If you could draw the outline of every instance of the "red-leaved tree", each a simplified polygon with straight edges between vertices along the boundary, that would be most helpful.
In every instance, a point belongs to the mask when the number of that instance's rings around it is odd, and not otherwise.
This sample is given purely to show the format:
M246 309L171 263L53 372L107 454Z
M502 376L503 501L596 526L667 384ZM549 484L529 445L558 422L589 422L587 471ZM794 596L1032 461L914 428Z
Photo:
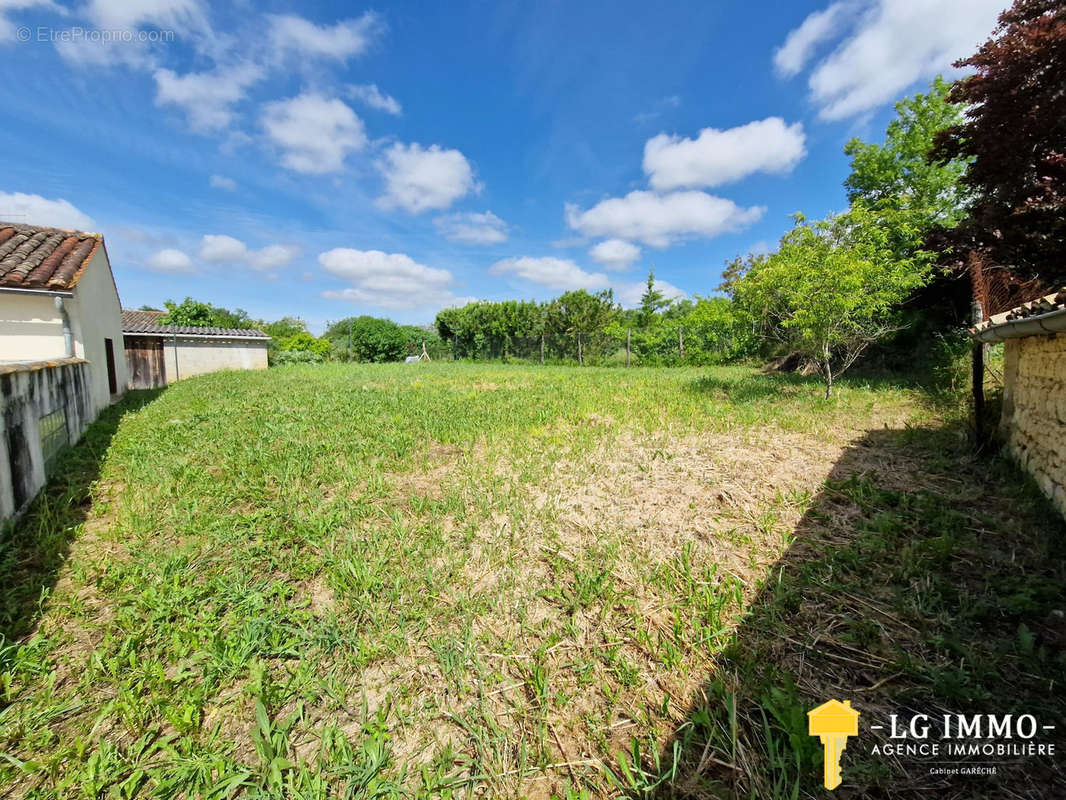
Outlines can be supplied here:
M956 63L957 67L970 68L975 72L956 83L948 99L964 106L966 120L942 133L933 152L936 159L972 158L962 180L974 194L968 217L943 243L953 249L961 263L1006 266L1013 272L1012 280L1036 280L1046 286L1057 288L1066 282L1066 3L1062 0L1018 0L1002 14L993 36L972 56Z

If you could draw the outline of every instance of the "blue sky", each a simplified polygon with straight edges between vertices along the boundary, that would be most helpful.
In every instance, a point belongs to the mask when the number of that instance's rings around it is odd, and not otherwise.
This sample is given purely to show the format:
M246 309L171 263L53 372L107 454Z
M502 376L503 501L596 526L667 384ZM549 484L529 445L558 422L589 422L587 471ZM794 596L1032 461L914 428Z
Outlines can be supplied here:
M0 218L103 232L123 304L134 307L191 296L267 318L301 315L315 331L348 314L369 313L408 322L430 322L439 308L472 299L547 298L571 288L612 288L623 303L633 303L650 265L667 290L692 296L712 293L726 258L774 246L797 209L815 217L844 207L845 141L852 136L879 140L897 98L919 89L986 38L1006 0L844 0L840 2L509 2L349 4L236 3L231 6L188 0L96 0L74 5L46 0L0 0L0 57L7 90L0 106Z

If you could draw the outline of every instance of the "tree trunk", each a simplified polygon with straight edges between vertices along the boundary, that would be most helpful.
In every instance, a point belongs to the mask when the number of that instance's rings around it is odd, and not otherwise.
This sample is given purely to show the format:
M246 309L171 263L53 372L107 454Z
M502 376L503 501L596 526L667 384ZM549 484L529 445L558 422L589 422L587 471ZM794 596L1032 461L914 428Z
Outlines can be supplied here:
M576 336L577 340L577 350L578 360L579 366L583 366L583 360L582 347L581 336L579 332Z
M545 337L542 332L540 339L540 364L543 365L545 360Z
M679 359L683 361L684 359L684 349L683 330L681 326L679 326L678 331L678 343Z
M627 328L626 351L626 367L630 367L631 349L631 328Z
M975 445L979 450L986 442L986 433L984 424L985 408L985 401L983 384L984 380L984 366L985 344L979 340L975 340L972 346L972 392L974 412L974 433ZM983 321L983 310L980 303L973 302L973 322L975 326Z
M824 363L824 376L826 384L825 399L828 400L831 398L833 386L833 374L831 364L831 359L828 344L823 347Z

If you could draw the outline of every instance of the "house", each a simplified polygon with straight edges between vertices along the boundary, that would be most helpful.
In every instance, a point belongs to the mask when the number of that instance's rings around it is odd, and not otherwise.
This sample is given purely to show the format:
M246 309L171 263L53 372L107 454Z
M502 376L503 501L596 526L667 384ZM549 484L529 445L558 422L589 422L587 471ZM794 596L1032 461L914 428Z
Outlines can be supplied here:
M12 223L0 222L0 418L4 424L0 441L0 520L9 520L23 511L46 481L64 447L78 440L100 411L119 398L127 386L126 363L118 349L122 343L120 303L103 239L99 234Z
M83 359L89 363L91 409L87 413L90 421L104 408L120 397L128 384L125 361L121 356L120 302L103 238L100 234L13 223L0 222L0 363L13 364L70 358Z
M270 337L261 331L250 329L231 329L159 324L166 312L122 310L121 317L125 356L130 388L155 388L182 379L222 370L263 369L268 367L267 348Z
M981 342L1004 343L1004 382L1000 428L1008 449L1021 466L1033 476L1036 482L1061 513L1066 515L1066 289L993 316L973 330L974 337Z

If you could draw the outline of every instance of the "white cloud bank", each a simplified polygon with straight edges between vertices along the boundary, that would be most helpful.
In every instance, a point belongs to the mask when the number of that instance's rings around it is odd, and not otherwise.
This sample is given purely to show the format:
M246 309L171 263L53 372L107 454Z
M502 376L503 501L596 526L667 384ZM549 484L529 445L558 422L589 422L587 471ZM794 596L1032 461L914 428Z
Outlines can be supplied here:
M661 134L648 140L645 145L643 167L651 186L658 191L697 187L711 187L736 181L754 173L786 174L806 155L804 127L799 123L788 125L778 116L723 130L705 127L696 139Z
M552 257L537 257L523 256L504 259L496 262L489 268L489 274L516 277L558 291L567 291L580 289L597 290L608 288L611 282L605 273L588 273L571 260Z
M0 220L17 223L89 231L93 231L96 223L92 218L64 199L49 199L37 194L15 193L0 192Z
M640 258L641 248L629 242L619 239L608 239L597 244L590 249L589 254L592 259L601 264L606 270L621 271L629 269L636 260Z
M156 272L176 274L186 274L194 272L193 263L189 256L181 250L170 248L165 248L149 256L145 263L148 268Z
M203 3L199 0L141 0L134 2L127 0L90 0L85 9L88 16L98 27L109 30L131 30L149 26L167 29L187 30L205 25L206 16Z
M855 3L835 2L826 8L812 13L805 18L801 25L790 32L782 46L775 51L773 60L776 72L783 77L793 77L801 71L813 56L819 46L839 34L847 21L850 13L855 11Z
M863 113L896 99L912 84L951 70L951 63L970 54L994 29L998 15L1009 4L1004 0L865 0L855 14L838 2L811 15L791 33L774 57L776 69L784 75L795 75L807 64L817 45L837 37L846 28L848 32L832 51L815 65L808 79L811 98L824 120L841 120Z
M299 95L293 98L269 103L263 108L262 125L269 140L281 150L281 165L298 172L312 174L321 174L343 170L345 157L351 152L362 150L368 143L363 121L341 100L312 92Z
M236 182L232 179L226 176L214 174L209 177L209 185L213 188L229 191L234 191L238 188Z
M190 73L179 75L170 69L157 69L153 74L157 89L155 103L159 106L173 105L184 111L192 128L200 132L220 130L228 126L234 118L233 106L245 97L248 88L265 77L264 70L252 64L245 64L227 69L219 69L212 72Z
M588 210L583 210L572 204L566 204L565 213L568 224L574 230L586 236L615 238L642 242L652 247L664 248L678 241L698 237L708 238L744 229L760 219L766 211L765 207L740 208L731 200L696 191L682 191L666 194L637 190L623 197L604 200Z
M448 270L427 267L415 261L406 254L396 253L391 254L376 250L362 251L349 248L336 248L319 254L318 261L327 272L352 284L349 288L322 292L324 298L345 301L397 311L427 308L439 308L465 303L471 298L456 297L451 290L455 280Z
M356 19L342 20L333 25L317 25L299 16L293 15L268 15L270 26L270 42L277 55L292 54L305 58L326 58L344 62L351 57L363 54L371 45L383 27L379 17L373 12L368 12Z
M460 150L444 149L435 144L426 149L417 143L406 144L396 143L386 150L378 165L385 178L385 194L377 201L382 208L401 208L414 215L429 210L444 210L460 198L480 188L475 180L472 166Z
M270 273L289 265L300 256L301 251L298 246L289 244L271 244L259 250L252 250L242 241L231 236L220 234L207 234L202 237L199 257L204 261L211 263L240 263L258 271Z
M399 116L402 112L402 108L399 102L391 96L382 92L375 84L366 84L362 85L349 85L345 91L348 97L364 104L369 107L389 114Z
M449 240L468 244L485 245L505 242L508 237L508 224L489 210L483 213L471 212L449 214L436 218L434 223L440 234Z

